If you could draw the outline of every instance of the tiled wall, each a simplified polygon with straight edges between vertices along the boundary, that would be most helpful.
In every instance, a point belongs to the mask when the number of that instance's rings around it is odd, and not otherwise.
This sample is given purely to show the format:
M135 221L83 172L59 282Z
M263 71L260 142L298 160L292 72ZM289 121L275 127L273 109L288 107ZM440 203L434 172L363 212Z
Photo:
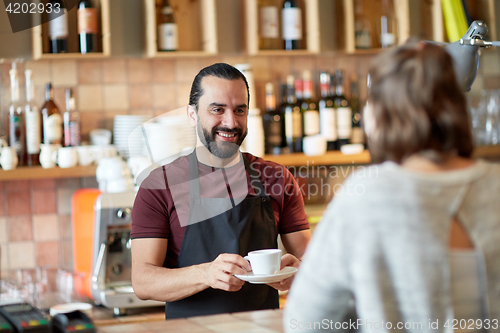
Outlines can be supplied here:
M38 106L44 104L43 85L47 82L53 82L56 103L64 110L64 88L69 87L74 88L78 109L81 113L83 139L88 140L88 132L95 128L112 128L114 116L120 114L145 114L153 117L186 105L192 80L198 71L203 67L216 62L239 63L248 63L252 65L256 89L257 106L264 110L264 84L269 81L276 83L284 81L287 73L299 74L306 68L316 73L320 70L344 69L348 78L353 73L364 79L370 63L370 55L349 56L343 55L323 56L274 56L266 57L224 56L178 59L122 59L114 58L103 60L73 60L29 61L20 65L20 69L29 68L33 70ZM7 269L32 268L38 266L72 268L70 213L71 194L77 189L83 187L97 187L94 178L81 179L40 180L32 181L14 181L0 183L0 237L2 273L7 274ZM483 54L479 74L469 98L476 104L481 88L500 89L500 59L498 51L487 51ZM4 116L10 98L9 77L10 61L0 62L0 108ZM361 95L366 96L365 86L361 84ZM25 80L21 75L21 85Z

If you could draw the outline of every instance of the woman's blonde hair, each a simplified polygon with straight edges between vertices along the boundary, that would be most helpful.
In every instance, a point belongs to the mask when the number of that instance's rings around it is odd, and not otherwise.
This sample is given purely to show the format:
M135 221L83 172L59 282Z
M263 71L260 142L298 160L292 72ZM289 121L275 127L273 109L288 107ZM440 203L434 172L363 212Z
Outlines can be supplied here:
M457 82L451 57L442 46L428 43L412 41L378 56L371 67L371 92L368 100L371 104L376 133L369 137L369 147L373 160L378 162L389 160L400 163L413 154L421 154L438 163L451 156L471 157L473 146L465 96Z

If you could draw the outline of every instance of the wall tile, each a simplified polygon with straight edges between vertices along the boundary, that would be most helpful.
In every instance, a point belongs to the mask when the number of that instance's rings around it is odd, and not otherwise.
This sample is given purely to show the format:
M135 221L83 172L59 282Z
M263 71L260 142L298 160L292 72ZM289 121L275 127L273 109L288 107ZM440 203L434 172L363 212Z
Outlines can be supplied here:
M51 68L50 62L45 60L39 60L37 61L28 61L24 64L26 69L31 69L33 74L33 81L35 85L44 85L47 83L52 81L50 72Z
M67 188L78 189L80 185L80 179L78 178L60 178L62 179L57 179L57 187L60 188Z
M9 217L8 220L9 241L9 242L28 241L33 240L33 231L31 215L20 215L22 216Z
M78 84L78 73L77 64L75 60L60 60L52 62L52 82L54 86L74 86Z
M73 254L72 241L68 240L64 240L60 242L61 244L61 252L60 257L61 263L61 267L66 270L73 270Z
M130 59L127 61L128 69L128 75L129 83L149 83L151 80L151 65L149 60L139 59Z
M0 244L2 244L8 242L9 239L8 234L7 222L6 218L2 218L4 217L0 218Z
M123 110L105 110L104 112L104 116L103 125L100 127L113 131L114 120L115 116L120 115L128 114L129 113Z
M50 241L48 242L40 242L36 243L36 266L46 267L47 266L59 266L59 241Z
M0 258L1 262L1 264L0 279L7 278L8 274L8 270L10 269L9 260L9 248L8 244L0 244L1 250Z
M78 61L78 84L98 84L102 82L102 65L101 61L84 61Z
M6 204L7 206L6 194L4 193L0 193L0 216L5 216L6 214Z
M154 84L153 87L153 105L155 108L172 109L176 109L177 107L176 103L177 95L177 88L175 84Z
M130 108L148 108L152 106L152 89L151 85L143 84L137 85L139 84L129 85Z
M27 269L36 267L35 262L35 246L33 242L11 242L9 245L9 265L11 270L20 269Z
M229 64L233 66L237 64L243 64L248 62L248 57L237 55L233 56L224 56L222 57L221 62Z
M56 186L56 179L34 179L36 180L32 180L32 188L35 189L54 189Z
M128 85L124 84L115 84L113 85L104 85L103 93L104 101L104 110L127 110L129 107L129 98Z
M125 83L127 80L126 61L121 59L116 60L109 60L103 61L103 83Z
M198 64L199 70L200 70L213 64L218 63L223 61L222 58L223 57L214 56L211 56L207 57L200 57L198 60ZM195 77L191 78L194 79L194 78Z
M33 231L35 241L42 241L59 240L59 223L57 214L40 214L38 215L33 215L33 225L34 233Z
M188 82L191 83L200 70L199 65L196 59L178 59L176 62L176 81L184 83Z
M72 197L77 188L59 188L57 191L57 200L58 214L60 215L71 214L71 203Z
M78 88L78 97L77 102L79 111L97 111L103 109L103 95L102 86L97 84L93 85L80 85Z
M94 129L98 128L102 128L104 125L104 114L101 110L101 112L83 112L80 114L81 130L82 135L82 140L89 141L89 132Z
M60 238L64 240L71 240L72 238L72 228L71 215L69 214L65 214L63 215L59 215L60 231Z
M44 214L57 213L56 195L56 191L54 187L53 189L47 189L33 190L32 194L33 202L33 214Z
M287 75L291 74L291 61L290 57L284 57L280 56L278 57L272 57L270 60L270 65L272 69L272 71L273 79L285 82Z
M305 70L309 70L312 72L314 68L314 65L315 61L313 57L309 56L299 56L297 57L293 57L291 63L291 74L296 75L294 76L302 77L303 75L303 71ZM313 82L316 83L316 78L313 77Z
M27 191L20 191L12 192L8 193L7 197L8 203L8 215L13 216L22 215L31 213L31 201L30 194L29 190Z
M258 56L256 57L252 57L248 59L252 67L252 71L255 82L256 81L262 80L263 81L269 81L272 79L270 75L271 71L269 66L270 62L268 57Z
M14 191L25 191L30 189L30 181L28 180L17 180L13 181L6 181L5 184L5 190L9 192Z
M180 108L184 106L188 105L191 87L191 83L179 83L177 87L177 101L175 109L176 108Z
M82 183L82 188L98 188L98 184L96 178L94 177L85 177L81 179Z
M0 191L4 191L5 189L5 181L0 181Z
M153 83L171 83L175 82L175 61L171 59L156 59L152 61L153 75Z
M53 88L53 100L59 109L62 115L65 112L66 108L66 88L70 88L72 87L61 86ZM76 102L79 99L77 95L78 91L74 88L73 89L73 94L75 98Z
M10 82L9 71L11 68L11 63L0 63L0 86L8 87L10 86Z

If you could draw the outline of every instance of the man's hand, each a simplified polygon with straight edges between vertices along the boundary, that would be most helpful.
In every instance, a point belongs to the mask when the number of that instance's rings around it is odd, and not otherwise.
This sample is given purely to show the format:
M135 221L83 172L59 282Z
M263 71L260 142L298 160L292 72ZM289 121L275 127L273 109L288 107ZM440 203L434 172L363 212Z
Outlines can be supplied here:
M290 266L298 268L300 264L300 260L294 256L288 253L284 255L283 255L281 259L281 270L285 267ZM284 291L289 290L293 280L294 276L292 276L279 282L272 283L268 284L270 286L280 291Z
M235 254L220 254L214 261L210 263L206 271L207 275L207 283L213 288L228 291L239 291L245 282L233 276L236 274L245 274L251 270L249 262L239 255Z

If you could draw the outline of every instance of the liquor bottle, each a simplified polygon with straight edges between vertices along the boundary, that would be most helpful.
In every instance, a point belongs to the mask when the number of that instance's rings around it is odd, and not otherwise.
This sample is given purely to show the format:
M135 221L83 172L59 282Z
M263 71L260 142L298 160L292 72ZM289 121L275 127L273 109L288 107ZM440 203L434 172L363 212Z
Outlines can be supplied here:
M51 4L52 11L48 15L48 25L50 44L50 53L63 53L68 52L67 44L68 32L68 19L67 10L63 1L59 0L50 0L48 4ZM61 12L63 13L61 16Z
M286 146L285 131L285 126L283 116L276 107L276 100L274 92L274 85L269 81L265 86L266 98L266 112L263 117L265 133L265 140L266 154L282 154L282 149Z
M83 54L97 51L97 43L98 23L98 19L97 10L92 4L91 0L81 0L78 5L77 15L78 19L78 26L79 40L80 52Z
M352 110L344 94L343 79L343 70L335 70L335 84L336 88L335 92L334 105L336 113L337 127L337 133L338 137L337 144L337 149L340 149L343 145L348 144L352 135Z
M80 145L80 115L78 111L75 111L75 101L71 89L67 88L65 92L66 102L66 110L63 115L63 127L64 131L63 135L65 147L72 147Z
M299 0L284 0L282 8L282 37L284 41L284 46L285 50L294 50L301 49L301 44L303 36L302 21L302 11L299 5Z
M259 8L259 50L271 50L280 48L279 29L279 12L276 0L259 0L258 6Z
M63 120L59 110L57 106L53 100L53 92L51 83L47 83L45 87L45 103L42 108L43 139L43 144L62 144L63 126Z
M320 132L323 137L327 140L327 150L331 151L336 149L337 143L337 130L336 113L334 105L334 100L332 95L331 82L331 75L327 72L320 72L320 86L321 98L318 103L319 108L320 126Z
M26 165L27 160L26 153L25 125L23 107L19 100L20 95L19 90L19 78L15 61L12 65L12 69L9 71L11 83L11 102L9 106L9 145L15 149L18 159L19 165Z
M382 14L380 19L379 32L380 44L382 48L387 48L393 46L397 43L397 23L392 0L382 0Z
M313 99L312 92L313 89L311 72L307 70L303 72L303 99L301 105L301 109L303 116L303 132L304 136L308 136L315 135L320 133L320 119L317 104Z
M173 8L169 5L169 0L163 0L163 1L158 22L158 47L159 51L176 51L178 48L178 32L177 25L175 21Z
M361 108L359 94L359 89L357 76L355 74L351 77L350 94L351 92L350 99L350 103L352 111L352 134L351 138L350 143L355 144L364 144L364 133L362 125L361 112Z
M285 134L287 145L290 152L302 152L302 139L303 135L302 116L300 106L297 102L295 93L294 84L294 78L292 75L288 75L287 78L286 103L282 107L285 119Z
M35 97L32 71L28 69L29 70L25 70L26 92L25 118L26 126L26 142L28 162L28 166L40 165L39 158L41 139L42 132L41 115L40 111L34 100Z
M301 78L295 78L294 85L296 100L300 106L303 100L303 82Z
M372 46L372 33L371 24L367 17L363 13L363 0L355 0L354 7L355 5L355 21L354 25L355 31L355 49L370 49Z

